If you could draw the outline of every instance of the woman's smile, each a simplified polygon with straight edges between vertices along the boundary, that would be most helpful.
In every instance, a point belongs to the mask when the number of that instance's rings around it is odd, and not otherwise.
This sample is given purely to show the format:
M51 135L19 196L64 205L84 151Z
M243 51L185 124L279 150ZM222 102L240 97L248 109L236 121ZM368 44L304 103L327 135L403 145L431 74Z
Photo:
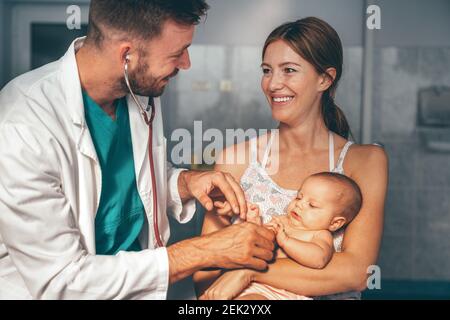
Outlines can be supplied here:
M270 102L273 107L281 107L286 106L291 104L295 97L291 95L273 95L271 96L270 97Z

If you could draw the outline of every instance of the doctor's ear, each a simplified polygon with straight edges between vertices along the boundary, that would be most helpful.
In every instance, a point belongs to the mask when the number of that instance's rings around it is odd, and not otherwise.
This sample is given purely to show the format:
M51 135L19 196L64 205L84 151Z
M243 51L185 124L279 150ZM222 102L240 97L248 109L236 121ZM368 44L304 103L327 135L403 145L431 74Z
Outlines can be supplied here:
M118 55L117 57L121 62L122 64L129 63L132 59L132 54L130 53L131 49L131 45L128 43L125 43L121 44L117 51Z

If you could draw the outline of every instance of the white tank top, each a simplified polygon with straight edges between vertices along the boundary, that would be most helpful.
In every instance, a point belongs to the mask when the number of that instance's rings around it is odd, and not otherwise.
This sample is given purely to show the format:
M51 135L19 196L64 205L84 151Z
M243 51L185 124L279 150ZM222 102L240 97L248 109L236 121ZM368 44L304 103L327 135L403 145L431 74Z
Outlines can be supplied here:
M240 182L245 194L247 201L258 205L261 213L263 222L266 223L270 221L273 215L284 215L290 202L296 197L298 190L291 190L283 188L273 181L266 170L268 160L275 135L272 133L266 148L261 162L258 161L257 138L250 140L250 164L242 176ZM343 164L350 146L355 143L349 141L345 144L341 152L335 167L334 144L334 138L332 132L329 132L329 171L337 173L344 174ZM333 234L335 251L342 252L342 245L344 234L344 227ZM360 299L360 293L356 292L350 292L331 296L323 297L330 299Z
M274 182L272 178L267 174L266 168L275 134L272 134L266 148L262 162L258 162L257 145L257 138L250 140L250 164L241 178L240 182L246 196L246 200L259 206L263 222L268 223L273 215L282 215L286 214L287 207L292 200L296 197L298 190L291 190L283 188ZM354 142L348 141L342 150L336 166L335 167L334 146L334 140L333 135L330 131L329 136L329 171L344 174L343 163L349 148ZM336 252L340 252L342 248L343 231L342 229L334 234L334 244Z

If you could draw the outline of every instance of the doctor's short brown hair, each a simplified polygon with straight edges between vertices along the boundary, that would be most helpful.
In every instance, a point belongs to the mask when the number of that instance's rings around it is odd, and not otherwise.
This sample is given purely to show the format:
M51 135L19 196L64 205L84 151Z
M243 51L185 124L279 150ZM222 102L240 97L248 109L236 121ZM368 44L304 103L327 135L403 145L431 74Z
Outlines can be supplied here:
M92 0L90 4L88 32L86 42L93 44L100 47L107 31L122 33L128 37L135 38L147 41L159 36L161 34L163 25L167 20L172 20L180 24L189 25L194 25L198 24L203 16L205 16L209 6L204 0Z

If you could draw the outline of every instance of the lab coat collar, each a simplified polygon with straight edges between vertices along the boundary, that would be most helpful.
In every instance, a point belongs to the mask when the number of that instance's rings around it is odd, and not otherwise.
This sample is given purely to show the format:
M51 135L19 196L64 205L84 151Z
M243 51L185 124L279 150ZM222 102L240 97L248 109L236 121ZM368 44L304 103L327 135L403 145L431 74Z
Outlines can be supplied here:
M77 63L75 54L83 45L85 37L78 38L73 41L65 55L61 59L61 71L62 83L64 87L64 91L66 100L66 104L68 108L68 112L70 115L74 124L83 127L86 125L83 103L81 83L79 76Z
M82 47L85 37L74 39L66 54L61 59L61 75L63 90L65 96L67 111L70 116L75 127L74 132L77 143L77 147L82 154L92 159L98 164L99 162L97 154L85 120L84 107L81 83L79 76L77 63L75 54L78 49Z
M79 76L78 67L76 59L76 52L84 45L85 37L81 37L74 40L66 53L61 59L61 75L64 88L67 110L71 118L74 125L78 128L77 145L80 152L99 163L95 148L86 123L82 93L81 81ZM142 118L138 107L130 95L128 95L127 100L130 118L130 124L133 141L148 142L148 130L147 126ZM147 150L147 143L134 143L133 148L134 158L138 168L141 168L145 158ZM138 97L139 100L145 107L148 102L148 97ZM160 110L159 98L155 102ZM154 145L160 145L159 141L154 141ZM138 169L137 176L141 174Z
M62 83L64 90L68 114L69 114L75 127L74 131L76 136L77 146L80 152L92 159L99 165L98 157L89 130L87 126L85 117L81 83L75 54L83 45L85 37L81 37L74 40L66 53L61 59L61 71ZM142 118L139 108L130 95L127 95L127 99L130 121L131 134L133 143L133 155L135 163L135 174L143 189L139 191L149 190L148 179L144 179L145 163L148 150L148 127ZM153 123L153 146L156 148L164 144L164 139L163 135L161 107L160 98L155 99L156 116ZM143 107L147 106L148 101L148 97L137 96ZM156 163L159 160L155 159Z

